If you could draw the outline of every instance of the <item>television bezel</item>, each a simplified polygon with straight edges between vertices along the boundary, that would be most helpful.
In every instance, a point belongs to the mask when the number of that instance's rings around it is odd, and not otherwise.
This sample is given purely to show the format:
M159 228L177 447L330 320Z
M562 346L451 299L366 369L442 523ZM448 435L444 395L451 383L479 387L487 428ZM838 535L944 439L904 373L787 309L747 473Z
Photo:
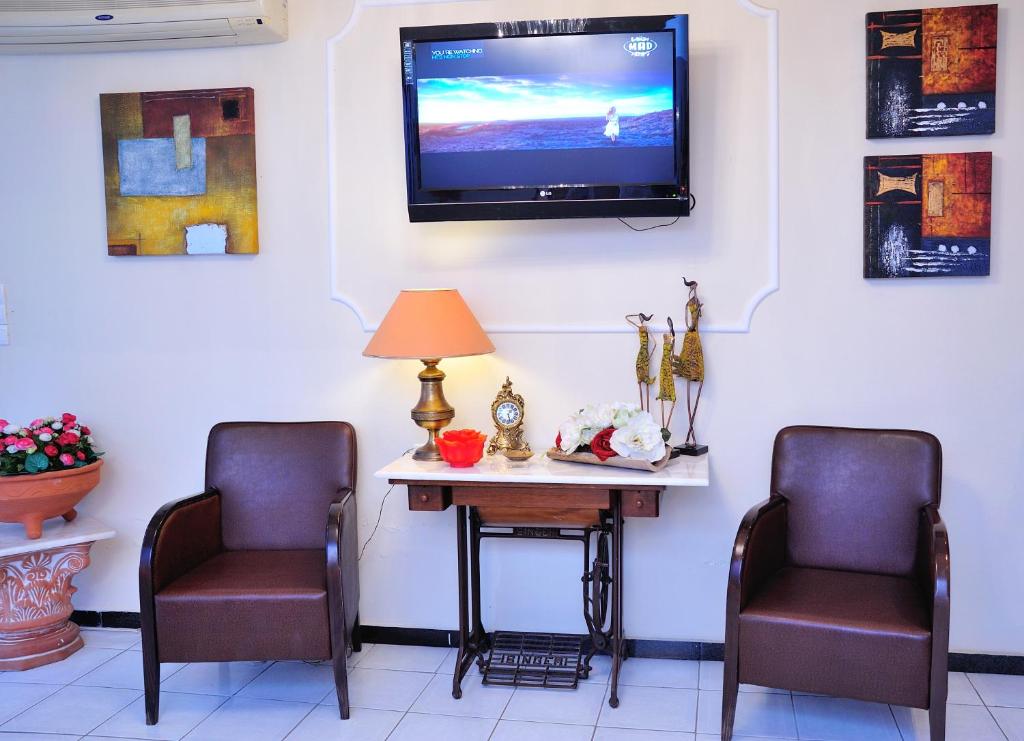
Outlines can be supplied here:
M687 14L660 15L475 23L400 28L408 209L410 222L569 218L662 217L690 216L689 155L689 27ZM496 39L523 36L547 36L661 32L670 31L675 34L674 47L685 44L682 61L675 64L674 85L676 127L675 146L677 183L670 185L588 186L558 187L508 186L487 189L438 191L421 188L416 77L409 74L407 52L410 43ZM622 186L644 194L636 196L615 194ZM681 17L687 19L681 28L670 27L669 22Z

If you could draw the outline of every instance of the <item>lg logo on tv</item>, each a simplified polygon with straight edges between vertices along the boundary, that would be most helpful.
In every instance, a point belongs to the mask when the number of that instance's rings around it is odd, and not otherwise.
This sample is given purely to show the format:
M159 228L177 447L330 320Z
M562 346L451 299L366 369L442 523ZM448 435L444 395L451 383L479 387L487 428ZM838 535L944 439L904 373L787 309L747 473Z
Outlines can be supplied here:
M633 36L622 46L631 56L638 57L645 57L650 55L659 45L647 36Z

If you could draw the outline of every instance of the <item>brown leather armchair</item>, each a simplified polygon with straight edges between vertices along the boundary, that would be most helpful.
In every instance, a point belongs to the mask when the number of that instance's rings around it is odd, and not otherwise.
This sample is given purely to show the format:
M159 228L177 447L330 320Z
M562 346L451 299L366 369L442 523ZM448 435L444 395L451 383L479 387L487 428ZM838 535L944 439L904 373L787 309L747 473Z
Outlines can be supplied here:
M752 508L742 520L735 542L728 584L721 738L726 741L732 738L739 682L929 709L932 741L944 740L947 690L949 611L949 548L946 529L940 517L941 445L935 437L924 432L815 427L784 428L775 439L770 498Z
M160 663L259 660L332 660L342 720L349 717L346 659L349 649L360 651L358 609L359 594L356 519L356 438L352 426L343 422L289 423L218 423L209 433L205 492L167 504L154 515L145 534L140 563L140 590L146 717L150 726L158 721Z

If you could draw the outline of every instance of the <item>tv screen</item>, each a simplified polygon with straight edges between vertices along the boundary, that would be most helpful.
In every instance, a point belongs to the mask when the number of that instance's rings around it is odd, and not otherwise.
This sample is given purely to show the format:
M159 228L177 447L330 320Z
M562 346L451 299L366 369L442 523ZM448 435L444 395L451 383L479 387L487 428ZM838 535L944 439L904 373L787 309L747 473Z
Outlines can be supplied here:
M410 219L421 220L595 216L685 215L688 211L686 64L687 46L686 16L578 19L402 29L406 116L407 169Z

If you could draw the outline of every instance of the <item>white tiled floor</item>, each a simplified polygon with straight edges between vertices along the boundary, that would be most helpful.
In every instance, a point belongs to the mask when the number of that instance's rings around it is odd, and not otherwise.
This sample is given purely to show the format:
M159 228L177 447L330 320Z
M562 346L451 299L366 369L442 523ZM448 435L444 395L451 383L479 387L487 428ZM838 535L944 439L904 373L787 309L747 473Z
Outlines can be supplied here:
M206 741L545 741L718 741L721 701L722 663L632 659L623 666L618 710L607 706L609 660L599 656L592 676L575 691L482 687L475 668L464 681L461 701L450 698L454 650L383 645L369 646L350 660L351 720L340 721L330 665L298 662L166 665L162 669L161 723L153 727L145 726L138 636L136 631L84 630L87 646L64 662L29 671L0 673L0 741L66 741L104 738ZM928 741L928 720L926 711L744 686L738 704L735 741L810 739L825 741ZM949 741L1024 741L1024 676L951 674L946 736Z

